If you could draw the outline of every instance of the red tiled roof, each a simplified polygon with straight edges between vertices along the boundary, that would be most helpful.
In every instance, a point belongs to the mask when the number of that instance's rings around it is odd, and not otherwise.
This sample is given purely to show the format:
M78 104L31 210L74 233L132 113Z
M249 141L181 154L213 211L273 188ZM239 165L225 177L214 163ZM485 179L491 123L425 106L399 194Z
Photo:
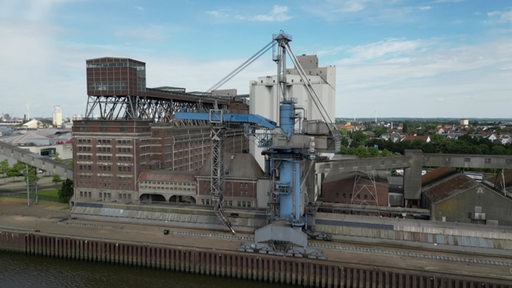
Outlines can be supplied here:
M403 138L403 141L409 141L420 140L426 142L428 140L429 136L420 136L412 135L408 135Z

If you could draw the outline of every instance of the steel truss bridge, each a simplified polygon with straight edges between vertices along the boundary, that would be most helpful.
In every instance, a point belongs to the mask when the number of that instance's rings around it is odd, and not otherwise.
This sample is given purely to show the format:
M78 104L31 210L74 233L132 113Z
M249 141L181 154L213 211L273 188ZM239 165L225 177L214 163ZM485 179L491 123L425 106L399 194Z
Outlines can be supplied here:
M220 109L227 109L229 103L228 99L221 97L213 97L209 95L199 95L182 92L167 91L158 89L148 89L140 95L89 95L88 97L85 118L90 119L115 120L121 120L138 119L151 120L155 123L170 123L174 118L174 114L179 111L202 112L206 112L217 107Z

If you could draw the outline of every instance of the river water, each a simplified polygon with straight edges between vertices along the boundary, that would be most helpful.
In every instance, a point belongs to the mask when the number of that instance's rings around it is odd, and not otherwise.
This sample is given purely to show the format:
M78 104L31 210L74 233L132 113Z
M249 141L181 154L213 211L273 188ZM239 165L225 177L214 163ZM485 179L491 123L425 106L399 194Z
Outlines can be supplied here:
M152 269L97 263L23 255L23 254L0 251L0 288L30 288L35 287L42 288L71 287L112 288L116 287L131 288L146 288L159 287L182 288L215 288L226 287L263 288L292 287L289 286L234 279L215 277Z

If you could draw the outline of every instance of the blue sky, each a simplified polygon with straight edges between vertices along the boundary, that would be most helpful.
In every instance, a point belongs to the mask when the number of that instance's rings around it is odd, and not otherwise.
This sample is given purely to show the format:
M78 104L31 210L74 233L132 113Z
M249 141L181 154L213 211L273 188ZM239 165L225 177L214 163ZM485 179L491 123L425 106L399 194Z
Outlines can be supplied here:
M0 0L0 35L2 42L0 52L0 94L2 101L0 112L18 116L51 116L54 105L60 105L65 116L83 115L86 107L85 60L104 56L127 57L146 62L148 87L167 86L183 87L190 91L205 91L270 41L273 34L283 30L294 38L291 44L294 54L317 54L321 66L333 65L337 67L336 117L491 117L512 118L512 0L434 0L422 1L388 0L221 1L79 0ZM248 93L250 81L262 76L275 74L275 65L269 52L221 88L236 88L241 93Z

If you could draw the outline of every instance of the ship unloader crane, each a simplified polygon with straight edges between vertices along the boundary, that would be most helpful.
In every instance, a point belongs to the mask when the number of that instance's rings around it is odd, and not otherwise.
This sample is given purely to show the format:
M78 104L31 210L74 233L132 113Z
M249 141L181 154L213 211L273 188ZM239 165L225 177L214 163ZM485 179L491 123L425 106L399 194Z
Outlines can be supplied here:
M266 163L268 168L266 172L272 183L270 188L267 218L267 225L255 230L254 242L242 244L241 251L312 257L323 257L321 252L308 246L308 236L305 232L307 225L306 205L312 201L311 195L315 188L314 177L314 162L319 149L326 151L331 146L329 140L338 140L339 135L332 126L332 120L327 123L302 119L293 99L286 94L286 52L289 51L308 92L322 114L326 114L325 109L320 102L300 65L290 49L288 42L292 40L288 35L281 33L273 37L273 41L278 50L274 59L278 67L277 77L281 99L279 107L279 123L254 114L231 114L215 109L208 113L180 112L175 114L176 119L187 120L202 120L209 121L212 125L212 182L211 193L215 211L220 220L234 233L230 222L223 212L222 200L223 178L224 173L222 153L223 149L222 144L225 127L223 123L244 123L246 135L260 137L259 146L267 149L262 152L267 156Z

